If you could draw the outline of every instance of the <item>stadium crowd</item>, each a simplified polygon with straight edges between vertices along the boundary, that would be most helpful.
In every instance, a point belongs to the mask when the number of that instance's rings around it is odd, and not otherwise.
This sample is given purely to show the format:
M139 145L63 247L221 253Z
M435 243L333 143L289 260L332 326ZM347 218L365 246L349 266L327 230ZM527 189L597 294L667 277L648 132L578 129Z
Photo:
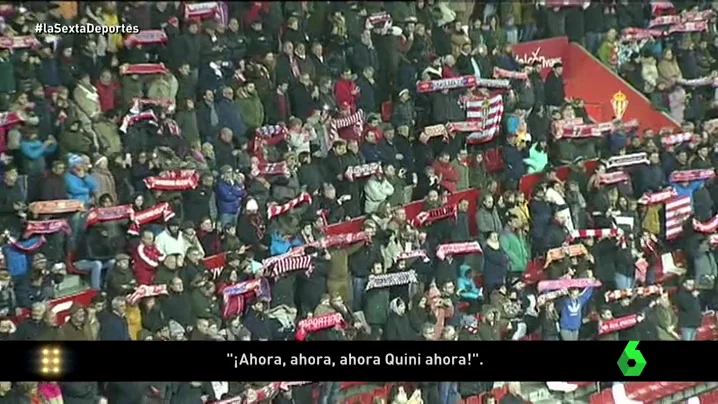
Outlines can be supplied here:
M571 341L591 339L694 340L704 312L718 305L715 289L716 264L711 235L717 229L715 167L718 150L715 121L716 17L711 8L678 1L673 9L657 9L648 2L557 2L509 2L386 1L382 2L16 2L0 5L0 111L2 267L0 274L0 339L67 341L102 340L470 340L535 339ZM680 124L680 130L637 129L642 123L621 121L592 122L581 100L566 98L560 62L542 74L542 63L520 65L511 47L515 43L565 35L588 49ZM263 401L244 383L59 383L0 383L0 403L199 403L243 395L248 402ZM139 26L140 33L126 35L38 35L33 28L39 22ZM423 402L448 404L491 389L491 382L457 383L422 384ZM97 293L88 306L72 305L68 321L61 325L47 303L65 293L78 274ZM309 386L270 390L274 403L312 403ZM688 213L678 210L678 224L663 220L663 211L678 197L687 197ZM335 403L338 383L323 383L319 403ZM489 170L484 156L498 147L504 170ZM543 179L528 193L518 189L523 176L540 173ZM686 264L667 268L665 256L681 250ZM422 213L409 218L403 206L412 201L423 201ZM326 230L354 219L361 218L357 228L339 233ZM403 393L390 403L420 402L421 398ZM568 179L558 178L557 167L570 166ZM501 403L525 402L512 392ZM669 269L680 275L665 282Z

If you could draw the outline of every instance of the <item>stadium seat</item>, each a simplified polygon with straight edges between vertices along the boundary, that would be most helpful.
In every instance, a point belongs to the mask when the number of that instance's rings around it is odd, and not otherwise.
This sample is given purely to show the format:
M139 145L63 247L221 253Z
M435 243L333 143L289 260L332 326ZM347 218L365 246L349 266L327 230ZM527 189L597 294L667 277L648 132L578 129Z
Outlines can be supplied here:
M392 110L392 105L391 101L386 101L381 104L381 118L383 122L388 122L391 120Z

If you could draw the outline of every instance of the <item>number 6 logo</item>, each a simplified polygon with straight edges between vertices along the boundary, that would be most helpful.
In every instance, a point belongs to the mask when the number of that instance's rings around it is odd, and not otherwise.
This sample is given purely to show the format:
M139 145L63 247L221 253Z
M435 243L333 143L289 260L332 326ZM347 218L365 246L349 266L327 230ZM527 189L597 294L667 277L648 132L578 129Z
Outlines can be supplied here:
M640 376L645 367L647 362L641 352L637 348L639 341L629 341L622 353L617 363L623 374L625 376L629 377ZM634 364L629 364L630 359L634 361Z

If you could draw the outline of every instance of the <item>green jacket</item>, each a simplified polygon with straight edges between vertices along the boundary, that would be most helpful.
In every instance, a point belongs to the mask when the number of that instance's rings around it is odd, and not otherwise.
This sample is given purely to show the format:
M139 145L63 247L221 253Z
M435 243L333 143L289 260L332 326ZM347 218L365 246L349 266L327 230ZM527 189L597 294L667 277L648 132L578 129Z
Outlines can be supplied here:
M367 291L365 295L364 310L365 317L368 324L376 326L379 325L383 326L387 322L389 314L390 294L389 288L378 288Z
M258 128L262 126L264 121L265 116L264 107L258 95L251 96L243 94L236 97L235 104L239 110L245 123L248 128Z
M466 165L462 164L457 160L453 160L452 164L456 169L458 176L457 188L455 189L458 191L462 191L467 189L471 187L470 182L470 172L471 168Z
M524 272L530 259L530 247L525 237L516 233L506 227L500 237L500 244L501 248L509 257L511 264L510 272Z
M536 143L529 149L529 157L523 160L527 167L527 173L530 174L541 172L543 171L548 163L548 156L546 152L537 150L538 143Z
M15 80L14 67L12 62L10 58L7 60L0 60L0 93L13 93L16 89L16 84Z

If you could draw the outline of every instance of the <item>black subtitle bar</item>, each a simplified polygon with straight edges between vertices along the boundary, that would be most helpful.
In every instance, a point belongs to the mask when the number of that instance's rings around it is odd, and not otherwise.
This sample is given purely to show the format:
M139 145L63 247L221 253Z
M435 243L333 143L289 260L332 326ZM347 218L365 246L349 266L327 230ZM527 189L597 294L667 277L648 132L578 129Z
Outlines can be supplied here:
M554 342L542 341L520 342L231 342L134 342L4 342L2 362L10 366L0 366L0 380L143 381L239 380L248 381L285 380L346 381L360 380L369 382L399 379L407 381L434 381L438 378L447 381L498 380L529 381L541 380L646 381L708 381L715 378L695 362L718 355L718 344L711 342L640 342L637 347L646 363L639 376L626 377L617 364L628 342Z

